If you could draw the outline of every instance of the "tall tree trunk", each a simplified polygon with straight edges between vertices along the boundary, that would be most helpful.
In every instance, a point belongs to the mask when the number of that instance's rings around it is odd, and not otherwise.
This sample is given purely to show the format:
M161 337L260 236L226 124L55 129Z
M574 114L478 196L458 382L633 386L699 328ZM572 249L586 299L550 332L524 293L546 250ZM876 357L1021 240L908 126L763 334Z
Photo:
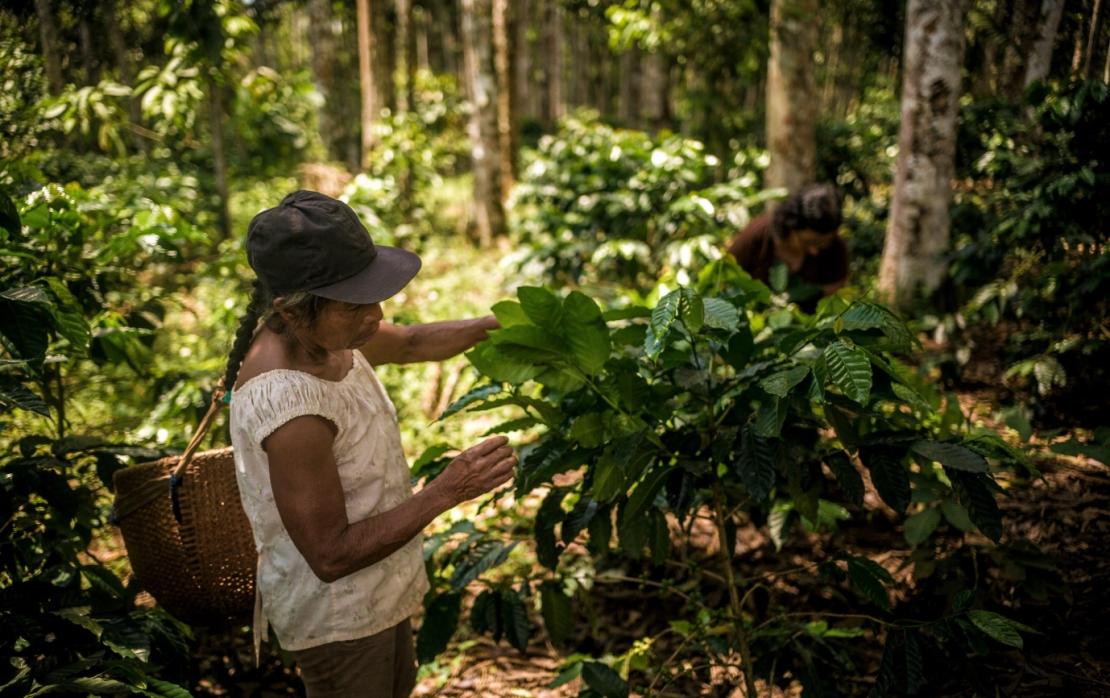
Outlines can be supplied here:
M497 124L500 160L500 196L503 202L512 188L515 176L514 155L514 141L515 123L512 111L511 76L508 16L509 10L509 0L492 0L492 28L497 96Z
M534 42L532 34L532 0L516 0L515 6L511 14L513 31L513 47L511 65L514 86L511 91L512 111L519 123L525 119L533 119L537 116L533 108L532 72L534 49Z
M546 78L546 93L544 119L549 126L553 126L563 115L564 109L562 88L564 35L562 6L558 0L546 0L546 16L544 22L544 70Z
M52 95L59 95L64 88L64 82L61 64L61 53L58 46L57 31L50 0L35 0L36 11L39 24L43 56L45 65L48 88Z
M620 99L621 119L627 128L636 128L640 127L640 90L642 82L640 54L639 47L631 46L620 55Z
M371 32L371 0L357 0L356 9L357 16L358 58L361 100L360 119L360 126L362 155L361 159L363 167L367 167L375 142L372 126L378 111L374 72L372 68L373 40Z
M312 52L312 66L317 90L323 98L323 103L319 110L318 117L320 134L328 159L335 161L344 160L340 134L342 120L338 109L340 100L336 88L336 45L333 29L333 20L331 0L309 0L308 7L310 20L309 30Z
M396 45L396 74L401 83L398 90L397 101L397 110L399 114L407 113L412 106L414 90L413 67L415 53L412 32L412 21L413 11L412 0L395 0L395 10L397 18Z
M429 19L428 12L422 7L415 7L413 13L414 48L415 70L430 70L428 24Z
M1016 0L1009 23L1008 40L1004 54L999 79L999 92L1013 101L1020 99L1025 86L1027 67L1039 38L1042 23L1041 0Z
M770 187L783 187L792 190L813 182L816 175L816 115L817 106L813 53L816 45L818 8L817 0L772 0L770 18L770 59L768 65L766 127L770 164L766 174L766 184Z
M669 70L664 56L657 50L643 55L641 60L642 72L642 78L640 99L641 107L641 121L653 131L662 128L667 120L669 81Z
M130 87L134 87L134 72L129 49L124 37L124 19L115 0L103 0L103 8L108 45L114 59L118 76L120 82ZM148 140L140 134L139 126L142 120L140 99L132 95L128 100L128 111L133 133L131 139L135 148L146 153L149 148Z
M80 17L78 25L80 50L84 68L86 85L97 85L100 80L100 66L94 51L93 28L94 19L92 15L96 7L88 7L80 9Z
M501 180L498 129L496 84L492 75L491 36L491 0L461 0L464 68L468 93L473 107L468 122L468 135L470 139L473 169L475 221L479 240L487 247L494 237L504 233L504 215L500 195Z
M1083 77L1088 80L1095 80L1099 66L1098 58L1100 33L1103 10L1103 0L1094 0L1094 6L1086 48L1083 71Z
M881 295L899 307L908 307L919 292L926 296L939 287L945 274L944 254L949 241L949 211L956 139L956 118L960 95L960 73L963 57L963 0L908 0L900 128L891 207L881 264L878 289Z
M1048 75L1051 65L1051 59L1059 25L1063 12L1064 0L1042 0L1039 18L1037 24L1037 37L1026 66L1023 86L1027 87L1032 83L1042 80Z
M374 74L374 83L377 90L377 107L379 111L386 109L393 111L397 109L397 93L395 76L397 71L396 52L396 24L391 20L388 3L380 0L370 3L371 7L372 63Z
M222 87L214 77L210 76L208 80L208 109L210 136L213 155L214 172L218 201L217 218L222 241L231 237L231 225L229 209L229 196L227 174L226 152L224 140L224 125L225 111ZM213 63L211 70L215 70L218 63Z

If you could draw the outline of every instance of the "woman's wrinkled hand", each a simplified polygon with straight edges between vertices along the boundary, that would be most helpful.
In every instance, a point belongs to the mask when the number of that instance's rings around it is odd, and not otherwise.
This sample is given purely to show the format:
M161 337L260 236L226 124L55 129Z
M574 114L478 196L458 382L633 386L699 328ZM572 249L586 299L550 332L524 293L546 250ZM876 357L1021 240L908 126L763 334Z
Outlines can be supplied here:
M434 482L449 498L453 505L462 503L494 489L510 479L518 460L506 437L496 436L487 439L457 455Z

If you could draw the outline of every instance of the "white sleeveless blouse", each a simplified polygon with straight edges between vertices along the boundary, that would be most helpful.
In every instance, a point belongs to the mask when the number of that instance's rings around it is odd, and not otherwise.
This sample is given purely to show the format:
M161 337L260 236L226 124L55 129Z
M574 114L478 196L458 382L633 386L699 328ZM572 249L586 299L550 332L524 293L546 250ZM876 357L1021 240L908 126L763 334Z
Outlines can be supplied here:
M402 449L396 411L368 361L356 349L351 369L341 381L327 381L301 371L282 369L268 371L250 379L232 392L230 423L239 490L259 556L256 584L257 599L254 628L256 650L269 621L283 649L296 651L332 642L363 638L389 628L411 616L419 608L429 587L422 558L422 536L418 535L387 558L329 584L318 579L291 540L279 516L270 484L268 457L260 444L278 427L299 416L318 415L332 422L337 429L333 450L345 498L347 520L353 523L394 508L411 496L410 471Z

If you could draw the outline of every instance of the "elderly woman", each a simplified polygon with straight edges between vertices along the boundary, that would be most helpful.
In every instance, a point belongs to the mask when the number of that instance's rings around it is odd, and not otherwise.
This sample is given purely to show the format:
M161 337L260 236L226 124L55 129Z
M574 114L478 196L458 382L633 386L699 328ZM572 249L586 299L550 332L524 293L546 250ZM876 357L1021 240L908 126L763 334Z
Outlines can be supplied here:
M731 240L727 249L753 278L768 282L775 265L782 265L787 273L788 289L792 298L805 309L812 310L821 296L831 294L846 282L848 274L848 254L846 245L838 234L842 219L840 197L836 189L829 184L814 184L793 192L770 211L755 218Z
M503 437L491 438L459 454L436 480L412 495L394 407L374 372L373 365L446 359L470 348L498 325L493 317L401 327L384 322L380 303L401 290L420 269L419 257L401 249L374 245L368 232L348 205L315 192L297 191L251 220L247 240L248 259L257 276L249 308L239 327L223 384L232 389L231 429L241 496L259 554L255 624L256 649L268 621L281 644L297 660L309 697L408 696L415 682L415 663L409 617L420 607L428 586L421 554L421 530L440 514L509 480L517 459Z

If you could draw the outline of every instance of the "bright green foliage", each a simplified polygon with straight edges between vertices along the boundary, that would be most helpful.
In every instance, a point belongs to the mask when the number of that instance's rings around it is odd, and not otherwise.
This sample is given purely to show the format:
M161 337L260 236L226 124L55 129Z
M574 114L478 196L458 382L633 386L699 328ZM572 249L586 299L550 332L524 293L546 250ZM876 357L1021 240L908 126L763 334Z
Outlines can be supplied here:
M731 262L721 260L702 272L702 291L724 290L708 297L694 288L679 288L662 296L654 307L611 313L607 324L595 303L578 291L562 297L541 288L520 287L518 313L510 300L499 304L499 311L514 322L469 354L476 368L499 382L465 397L456 409L469 412L490 405L514 404L545 427L538 441L524 448L515 486L521 496L540 486L549 488L534 524L537 559L558 575L564 548L585 532L592 555L616 554L660 564L669 557L671 542L665 515L683 520L700 507L765 513L776 545L791 536L798 519L808 527L835 527L839 521L859 515L864 491L860 468L867 468L882 500L900 514L920 500L967 511L978 530L996 540L1001 532L988 459L998 467L1015 463L996 437L963 433L959 424L937 419L933 399L921 396L922 386L895 358L911 345L909 332L892 312L868 302L824 301L816 316L786 313L766 306L767 293ZM890 572L868 558L840 554L824 563L831 578L847 581L866 602L890 612ZM906 519L906 538L919 547L945 523L935 504ZM567 607L551 578L541 584L545 620L555 636L564 637ZM554 487L552 476L584 467L582 479Z
M388 244L407 239L408 243L439 236L448 225L437 218L437 191L442 188L445 175L456 172L459 162L467 155L460 98L456 84L452 78L421 71L416 75L413 109L403 114L390 114L375 122L373 129L378 142L364 172L358 173L340 197L352 206L366 225L375 241Z
M524 273L537 275L546 283L605 283L644 288L653 284L664 267L687 275L720 255L721 244L749 219L749 208L768 198L759 193L758 165L745 159L745 167L724 182L717 182L720 159L708 153L700 142L671 135L654 138L640 131L614 129L586 116L566 119L556 134L542 138L535 156L524 172L509 204L514 237L528 246L521 262Z
M29 195L19 206L0 193L0 256L5 261L0 276L0 340L5 358L0 366L0 400L6 408L3 426L29 426L24 436L5 442L8 449L0 463L0 518L5 522L0 544L0 622L6 630L0 639L3 691L23 695L42 692L74 694L134 692L176 698L189 694L178 685L156 678L185 653L188 630L160 609L138 609L135 604L138 587L125 587L114 569L87 562L96 532L109 524L104 492L114 473L131 458L146 460L161 455L148 449L110 442L96 436L70 433L67 412L76 406L68 391L68 373L90 360L100 367L140 361L147 350L138 332L105 308L106 297L122 285L124 260L139 257L144 250L101 238L101 214L80 189L50 187Z
M951 270L956 287L962 290L963 314L987 327L987 332L1003 337L1000 355L989 357L1010 368L1006 376L1045 406L1034 405L1050 419L1054 400L1092 425L1102 425L1096 411L1110 384L1110 345L1103 328L1110 297L1110 253L1106 246L1106 221L1110 219L1110 170L1104 150L1110 139L1110 88L1100 81L1031 87L1021 105L990 104L964 110L960 173L979 184L957 198L953 213L954 231L962 234Z

